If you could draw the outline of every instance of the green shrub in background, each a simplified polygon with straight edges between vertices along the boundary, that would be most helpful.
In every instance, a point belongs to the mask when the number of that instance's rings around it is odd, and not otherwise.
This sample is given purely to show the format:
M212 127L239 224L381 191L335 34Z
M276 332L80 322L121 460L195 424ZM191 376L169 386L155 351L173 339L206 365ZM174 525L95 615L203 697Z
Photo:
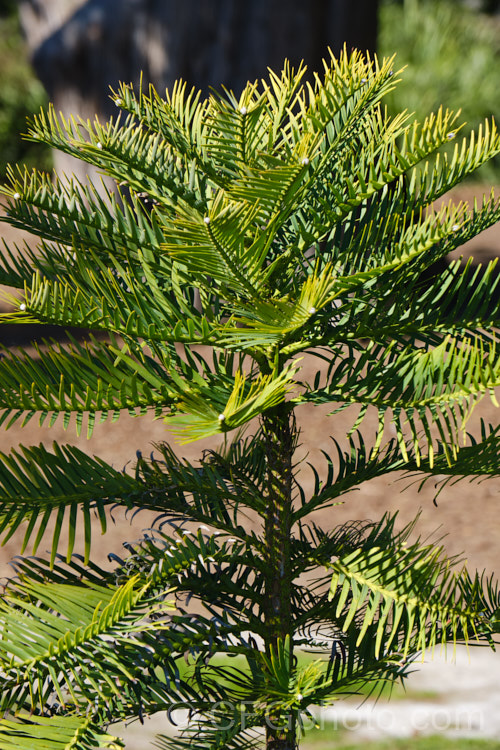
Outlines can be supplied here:
M47 104L47 96L43 87L34 74L28 61L27 51L20 32L15 3L4 4L0 8L0 69L1 73L0 102L0 182L5 181L5 165L10 162L25 164L29 167L36 166L41 169L49 169L51 164L50 149L46 146L28 141L22 138L20 134L26 132L26 118Z
M442 105L455 110L461 109L461 116L467 124L466 133L475 128L486 118L493 116L500 120L500 19L472 10L462 3L451 0L405 0L400 3L389 0L383 0L380 11L379 54L398 53L398 62L407 66L402 83L385 99L390 111L396 113L407 109L420 119ZM490 182L500 182L500 161L494 158L475 177Z
M463 446L463 426L475 404L500 384L500 360L496 339L500 310L492 262L472 287L469 272L454 262L422 289L421 277L437 260L500 219L500 206L493 194L473 209L448 203L433 211L434 201L500 151L500 138L493 123L485 123L482 136L462 141L456 115L442 109L419 124L404 115L388 120L381 102L399 80L392 60L371 63L357 53L328 62L313 86L302 86L303 71L284 70L240 93L202 98L179 83L164 100L153 90L137 93L124 84L114 95L120 119L103 124L63 119L51 109L33 120L31 137L86 161L115 180L122 197L19 169L9 170L8 220L40 237L39 247L0 258L0 282L24 291L23 301L2 318L17 323L50 323L108 333L61 345L51 341L33 351L4 350L0 363L0 425L41 420L92 431L97 420L119 419L123 411L160 418L183 441L225 437L225 443L192 465L168 445L157 446L155 458L138 457L135 473L127 474L69 445L27 447L0 458L0 532L5 539L24 524L26 545L38 546L50 518L53 522L51 556L17 560L18 578L8 584L0 605L1 750L79 750L120 745L108 732L108 725L185 705L194 721L180 738L159 737L161 749L294 750L311 706L403 679L414 656L441 643L493 638L498 629L499 592L494 580L453 568L441 547L412 538L413 525L398 531L394 515L375 522L336 524L334 506L352 489L372 478L405 469L421 479L499 474L499 431L485 426L480 441ZM108 572L90 563L93 513L104 530L113 505L157 512L157 525ZM360 407L348 435L324 436L323 480L316 465L310 493L301 486L297 411L329 404L333 415L352 404ZM364 439L358 431L370 407L379 420L379 432ZM176 596L198 599L199 609L171 611ZM331 528L317 527L314 512L331 508ZM458 144L452 159L433 157L450 141ZM85 559L72 556L77 534L85 541ZM295 656L305 646L318 657L305 663ZM190 671L177 668L184 655L190 658ZM304 358L318 365L310 376Z

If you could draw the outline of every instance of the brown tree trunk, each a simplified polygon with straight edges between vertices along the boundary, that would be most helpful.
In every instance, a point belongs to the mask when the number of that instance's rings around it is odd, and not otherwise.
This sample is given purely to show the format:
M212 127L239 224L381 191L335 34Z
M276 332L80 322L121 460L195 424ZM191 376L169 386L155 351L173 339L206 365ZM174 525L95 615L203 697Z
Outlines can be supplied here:
M137 84L142 70L145 84L151 82L160 92L181 78L207 92L211 86L218 88L223 85L236 91L241 90L247 82L266 75L268 67L280 70L285 57L295 65L304 59L311 70L318 70L329 46L336 53L346 44L348 49L355 47L373 52L376 44L378 0L253 0L247 3L235 0L61 0L19 0L21 20L36 71L58 110L92 118L96 114L105 119L116 111L109 97L109 86L115 87L120 80ZM59 155L55 167L61 171L85 168L72 163L69 169L64 155Z
M280 646L288 646L287 657L290 669L293 662L293 629L291 599L292 595L291 546L293 467L293 456L297 442L297 430L293 413L286 403L262 415L261 424L265 438L267 471L266 484L266 513L264 533L264 556L266 563L266 584L264 613L266 626L265 645L268 656ZM271 704L267 717L266 736L266 750L296 750L296 713L290 709L286 716L273 712Z

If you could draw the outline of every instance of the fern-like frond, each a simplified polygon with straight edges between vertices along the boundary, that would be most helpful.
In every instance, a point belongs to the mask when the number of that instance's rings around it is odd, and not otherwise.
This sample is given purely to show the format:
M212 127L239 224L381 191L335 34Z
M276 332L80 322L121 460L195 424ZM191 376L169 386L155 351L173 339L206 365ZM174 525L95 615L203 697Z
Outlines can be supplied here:
M76 415L77 432L82 428L83 416L87 412L87 433L92 434L96 413L100 413L100 420L106 419L110 412L117 419L121 410L152 409L160 412L172 404L178 392L168 377L160 376L161 368L156 364L149 367L123 350L106 343L94 341L85 346L75 341L66 346L53 344L47 348L35 347L36 355L32 355L26 351L15 354L6 350L1 361L2 375L0 386L0 422L8 427L23 416L24 424L38 412L42 423L50 414L50 424L54 423L59 415L63 415L65 427L69 424L72 414Z
M472 132L468 138L463 138L460 142L456 142L451 156L445 150L438 153L432 167L427 163L416 173L412 177L410 188L415 190L415 197L418 205L428 205L446 193L489 160L498 154L499 146L499 138L498 129L495 122L486 120L483 124L479 124L477 132Z
M417 166L445 143L456 131L447 131L453 124L448 114L405 131L406 144L411 153L393 155L394 167L387 171L387 143L376 148L372 155L367 154L366 169L360 168L360 153L354 149L350 157L354 162L345 164L345 174L336 162L334 173L338 182L333 183L330 175L323 185L320 175L311 179L312 190L308 196L308 208L305 214L300 207L283 233L283 242L289 248L287 255L296 255L315 245L319 257L342 264L339 269L339 275L351 275L354 269L367 270L372 263L380 264L380 249L385 251L385 264L391 255L410 260L417 249L424 250L424 245L415 243L414 232L407 230L406 235L401 220L412 215L411 223L418 219L420 211L445 191L445 181L439 158L434 171L427 165L422 178L420 166L413 174L409 164ZM441 246L438 258L442 257L467 239L498 220L498 211L485 211L480 215L475 208L472 216L464 217L457 213L448 223L449 229L445 247L443 231L436 233L431 244ZM485 125L485 134L464 142L453 158L454 169L459 173L472 171L491 155L499 152L500 140L495 126ZM379 150L382 173L378 177L370 171L374 159ZM441 134L436 142L426 143L438 121ZM396 133L393 142L394 149L400 134ZM426 227L430 229L433 222L428 218ZM282 268L286 254L279 262ZM352 176L357 169L358 180ZM361 247L367 248L367 252L360 252ZM333 255L328 252L331 246Z
M102 725L118 718L126 719L171 708L180 702L198 702L198 696L191 686L181 678L176 661L183 652L196 651L212 632L217 635L215 624L203 621L197 630L188 619L178 618L178 624L169 616L173 606L168 597L168 578L159 571L152 581L145 580L144 569L137 576L128 572L124 577L118 569L118 584L108 572L104 580L87 572L73 563L61 570L35 565L32 560L21 566L22 580L15 587L9 586L0 609L0 625L2 632L0 647L0 666L3 688L1 705L3 710L25 710L70 714L75 711L89 712ZM24 573L41 573L41 581L25 580Z
M499 299L499 277L496 259L483 266L475 266L469 261L464 265L458 260L452 262L430 279L424 288L420 274L409 280L398 295L394 295L387 279L380 291L373 289L373 297L359 293L346 310L345 303L335 310L336 325L333 331L328 330L321 314L319 323L330 340L368 339L374 341L396 340L403 344L409 338L413 338L417 335L424 337L427 345L439 345L448 332L463 337L469 336L486 341L492 341L500 318ZM400 285L401 274L394 274L395 287Z
M208 715L207 721L192 722L192 726L188 727L178 736L174 738L161 734L157 736L156 745L161 750L188 750L194 746L202 750L211 750L216 747L223 747L229 750L256 750L262 747L263 736L261 731L248 727L249 719L245 717L247 729L242 729L238 721L238 716L233 717L230 728L227 726L229 718L225 715L221 716L219 727L217 723L217 710Z
M334 155L338 158L349 152L349 143L355 150L358 139L366 138L366 143L370 141L363 132L372 128L372 115L377 113L380 99L394 87L396 80L393 69L394 58L386 59L380 62L376 56L372 59L363 57L357 50L350 55L344 54L338 61L332 56L330 65L325 61L325 74L322 79L315 73L315 86L308 86L309 100L301 112L304 122L304 129L319 136L322 165L324 167L329 159Z
M228 322L221 326L220 341L229 348L236 347L241 348L280 345L286 345L289 340L295 343L301 332L305 340L303 347L307 346L309 337L315 336L311 330L317 313L324 307L329 307L337 292L343 290L342 283L338 283L333 269L327 264L320 272L312 271L298 289L296 299L273 299L262 301L255 301L251 304L235 303L228 308L234 313Z
M186 593L203 601L205 607L215 618L212 628L204 618L193 615L189 623L184 616L177 620L173 619L180 639L183 626L191 629L189 641L185 641L186 649L192 648L195 656L200 652L210 656L216 647L232 653L245 652L238 644L245 631L262 634L264 627L259 615L261 599L264 593L264 565L261 554L250 546L258 547L257 539L241 528L236 530L240 538L229 537L227 533L212 532L203 524L195 531L178 525L173 536L158 531L150 532L146 538L136 545L130 545L131 556L125 561L123 571L128 576L135 573L148 576L153 591L162 592L167 585L178 594Z
M179 299L175 291L162 282L162 277L154 279L150 265L142 259L133 269L124 262L112 261L111 266L104 263L89 250L79 250L72 254L69 262L67 249L62 260L67 264L66 270L62 267L56 279L47 279L45 274L32 274L30 281L25 280L26 292L25 310L19 311L19 301L8 294L2 296L15 304L14 310L0 314L3 322L28 323L39 322L109 332L133 339L142 338L155 342L210 343L216 339L215 331L205 316L200 316L196 310L189 310L186 298ZM148 286L141 281L145 276L148 280ZM94 262L89 267L89 257Z
M91 750L91 748L108 748L116 750L125 746L119 738L109 734L94 724L93 717L84 715L46 716L36 716L32 714L22 714L17 716L15 720L9 719L0 719L0 750Z
M253 298L259 296L255 285L255 273L263 260L258 243L249 242L253 246L257 245L256 259L244 245L249 226L255 218L255 211L237 203L224 204L222 200L213 205L213 211L204 216L186 206L179 207L175 221L166 230L167 240L163 247L172 259L183 264L196 280L212 277L222 286Z
M252 379L248 379L242 371L236 371L231 390L214 385L211 389L206 388L204 392L188 393L177 401L175 410L166 416L165 420L170 429L177 434L183 443L224 432L242 426L264 411L284 402L287 394L295 387L295 378L296 368L292 366L284 370L277 376L265 375Z
M392 440L378 453L374 453L371 446L367 445L360 432L356 430L349 438L348 448L344 450L338 442L332 437L333 451L333 456L323 448L322 453L326 463L326 476L323 468L322 476L313 464L308 463L308 469L314 474L314 485L312 493L308 495L299 487L300 503L295 510L293 516L294 520L298 522L315 510L335 505L344 493L351 491L362 483L396 470L404 468L405 463L401 458L396 442Z
M356 207L379 192L384 186L397 180L402 174L411 173L411 169L430 157L456 135L456 127L457 113L439 110L421 123L413 123L401 132L399 127L394 128L395 132L391 133L390 123L381 116L372 119L368 133L363 133L363 142L359 144L360 148L356 149L356 138L352 149L347 150L338 172L329 176L323 187L322 214L326 213L324 203L327 199L327 193L331 193L332 198L330 219L340 220ZM500 141L495 131L494 149L498 152ZM402 136L403 140L402 146L397 145ZM341 140L344 148L345 141ZM373 122L376 129L374 133Z
M349 632L351 624L355 623L356 635L355 649L362 655L365 638L374 644L374 658L380 658L394 652L405 656L409 653L432 651L436 644L442 643L474 640L486 637L495 629L491 622L498 610L498 592L492 587L486 593L483 578L477 575L471 578L465 569L460 572L453 572L443 554L443 548L417 543L386 548L376 546L356 551L331 563L333 573L329 595L338 627L345 633Z
M129 635L147 629L143 621L146 589L133 577L122 586L111 588L94 585L79 586L59 584L20 583L15 591L6 590L0 609L0 627L2 634L0 645L0 668L2 672L2 707L4 711L14 706L42 709L53 695L63 705L78 705L84 696L89 696L90 684L102 700L120 690L120 680L134 678L123 657Z
M459 440L464 432L466 422L472 408L485 395L489 393L495 405L494 388L500 385L500 361L497 356L495 342L471 337L447 336L437 346L428 349L424 346L406 347L390 344L386 347L369 344L359 356L354 355L350 362L348 374L344 375L347 358L338 363L334 360L327 377L329 383L324 392L317 390L298 398L315 402L340 401L363 404L361 414L353 429L357 428L369 405L378 409L380 432L386 413L392 409L392 422L395 426L402 455L407 458L404 429L408 425L417 461L420 457L420 445L425 445L432 462L433 448L431 429L434 425L451 461L459 448ZM376 447L380 444L381 432Z
M418 462L411 458L409 462L397 462L395 468L405 471L404 480L411 479L410 484L418 484L420 489L427 483L434 480L436 488L436 498L446 486L468 478L470 482L480 482L500 475L500 467L498 459L500 452L500 444L499 427L486 426L482 421L481 426L481 439L476 439L473 435L468 435L471 444L463 446L453 460L449 460L443 447L438 444L438 449L431 462L427 459Z
M207 451L198 465L193 465L175 454L167 444L156 445L157 453L148 460L140 456L136 466L136 476L157 500L156 509L160 511L164 508L171 516L178 514L178 518L188 518L199 523L208 524L243 539L246 535L245 529L235 522L240 500L244 496L246 506L263 513L266 506L263 498L264 474L264 453L261 441L252 439L229 444L228 456L216 451Z
M181 80L175 83L171 91L167 91L165 98L160 97L151 85L148 93L143 91L137 96L130 85L121 84L118 90L114 92L116 105L128 112L146 129L153 133L159 133L171 147L187 161L202 162L203 169L210 169L209 160L203 158L203 139L207 112L210 101L201 99L201 92L193 88L188 90L186 83Z
M72 117L67 118L52 107L34 116L29 124L28 135L33 140L45 143L63 152L94 165L115 179L117 183L126 185L138 193L146 193L151 199L169 207L175 205L178 195L195 206L199 199L199 192L193 190L194 184L189 178L189 172L178 163L176 153L171 151L159 133L149 134L144 132L131 115L123 123L119 117L103 125L96 118L93 122Z
M149 216L135 194L126 200L103 186L99 192L95 186L82 185L75 177L69 182L53 181L45 174L11 169L8 174L9 184L1 189L8 199L7 220L10 224L27 229L33 234L42 237L45 243L50 242L59 243L72 249L66 249L68 260L66 265L71 266L72 254L84 248L92 250L102 260L110 264L109 258L121 258L128 253L133 259L139 249L146 247L158 251L165 238L154 212ZM49 278L56 276L61 267L56 262L51 251L46 250L36 262L36 253L29 261L35 261L32 268L41 272Z
M4 544L16 530L27 524L21 551L21 555L31 540L33 553L36 553L50 520L55 521L52 531L51 564L54 562L63 528L67 524L67 559L73 553L77 532L83 538L85 547L85 561L89 559L91 540L91 517L97 516L103 534L107 529L106 507L117 503L130 508L135 500L141 498L141 505L146 501L146 489L133 478L96 458L92 458L74 446L60 446L54 443L52 453L42 445L14 450L8 455L0 453L0 533Z

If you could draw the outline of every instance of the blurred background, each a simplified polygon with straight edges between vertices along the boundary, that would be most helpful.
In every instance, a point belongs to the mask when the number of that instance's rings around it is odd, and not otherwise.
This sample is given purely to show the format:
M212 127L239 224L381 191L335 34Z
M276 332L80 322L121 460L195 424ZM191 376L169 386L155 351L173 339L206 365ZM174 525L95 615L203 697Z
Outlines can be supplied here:
M0 0L0 183L8 162L85 176L87 167L19 137L26 129L26 117L51 101L64 113L105 119L117 112L108 93L119 81L153 83L160 93L180 77L206 91L223 85L236 91L271 68L280 69L285 57L296 65L304 58L310 71L318 70L329 46L335 52L356 47L382 56L397 53L395 71L406 66L402 82L385 102L392 113L407 109L421 119L441 105L461 111L469 132L492 115L500 122L500 0L187 0ZM326 749L369 740L372 750L442 750L453 747L483 750L500 750L500 661L489 652L473 650L471 658L460 652L456 663L445 665L440 657L425 666L385 714L346 713L325 719L323 730L311 734L307 745ZM500 513L499 482L461 482L445 489L434 503L437 488L430 482L418 493L418 484L392 477L366 484L340 507L324 512L319 522L329 525L353 518L379 518L386 510L399 512L402 525L421 511L418 532L424 537L438 529L450 554L466 558L471 568L499 572ZM129 470L138 449L148 455L152 443L170 439L161 422L124 416L113 424L100 424L90 442L57 424L52 428L38 427L33 419L24 431L17 425L0 433L0 451L7 453L21 444L69 442ZM327 416L328 409L309 410L302 417L302 454L321 469L321 450L330 450L330 434L341 435L354 419L349 410L333 419ZM94 560L106 565L109 551L121 552L122 541L137 539L150 520L145 513L130 519L116 513L110 533L94 544ZM481 169L472 181L454 190L456 200L470 200L500 185L499 158ZM500 255L500 228L493 227L462 249L477 265ZM0 325L0 342L7 346L25 345L40 332L27 327ZM469 429L476 433L481 419L498 423L499 411L486 399L479 405ZM9 561L19 550L19 535L13 537L0 550L0 576L9 574ZM34 239L1 223L0 239L10 245ZM185 458L196 459L208 444L204 441L181 449ZM129 747L143 747L145 728L131 728ZM375 429L375 420L363 428L368 442ZM301 475L305 487L313 480L306 467ZM382 701L374 711L386 710Z
M108 90L120 81L138 83L142 72L145 84L152 82L160 92L180 77L207 92L211 86L241 89L247 81L265 75L268 67L279 69L285 57L296 65L304 59L310 71L320 70L328 47L339 53L343 45L384 55L397 54L396 69L407 66L403 81L386 103L391 111L411 110L420 118L441 105L461 110L470 128L500 111L498 87L500 67L500 0L308 0L252 0L251 4L231 0L29 0L0 0L0 68L2 76L0 97L0 179L8 161L22 161L30 165L49 167L51 155L18 137L25 128L25 117L50 100L60 109L87 117L109 117L115 112ZM498 162L481 173L481 180L498 181Z

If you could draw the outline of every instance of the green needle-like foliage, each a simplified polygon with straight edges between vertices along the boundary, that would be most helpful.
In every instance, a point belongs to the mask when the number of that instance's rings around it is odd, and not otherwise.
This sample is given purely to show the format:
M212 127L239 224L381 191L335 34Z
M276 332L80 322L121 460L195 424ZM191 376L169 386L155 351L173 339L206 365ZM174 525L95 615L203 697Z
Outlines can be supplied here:
M6 248L0 261L0 282L23 290L7 320L85 329L86 335L59 343L48 340L29 350L4 350L0 364L0 425L34 419L92 433L95 423L126 413L163 420L181 443L211 436L223 444L192 466L165 443L127 474L68 445L24 447L0 458L0 533L4 541L21 527L34 555L47 528L53 529L51 557L19 558L0 607L1 748L62 750L120 746L108 725L185 706L193 719L178 738L159 737L159 748L294 749L310 707L405 677L411 659L439 644L493 639L499 624L499 596L495 581L456 567L441 548L414 538L414 524L398 531L394 515L369 523L336 524L333 508L331 529L318 528L310 514L340 502L344 494L372 478L401 470L419 484L438 476L441 483L499 474L499 429L484 424L481 439L463 442L465 423L474 405L500 385L500 357L496 340L500 306L494 262L480 275L470 266L433 264L500 218L500 205L493 194L473 207L434 202L500 150L500 137L493 121L462 141L456 114L442 110L418 124L406 113L389 119L382 100L399 81L391 60L372 60L357 53L326 61L324 72L306 83L304 68L273 73L241 92L202 97L179 82L164 100L153 90L136 92L125 84L112 94L120 114L107 124L66 119L50 108L32 120L29 137L89 162L109 178L104 188L9 168L7 221L40 237L39 247ZM312 466L315 484L310 494L300 485L296 411L330 403L333 414L354 403L360 407L349 432L325 443L324 466ZM157 523L109 572L91 563L92 517L104 533L112 506L156 511ZM367 410L378 413L379 430L370 440L361 436ZM309 663L295 657L301 647L318 653ZM306 379L304 361L317 361L317 374ZM73 554L77 535L84 535L84 557Z

